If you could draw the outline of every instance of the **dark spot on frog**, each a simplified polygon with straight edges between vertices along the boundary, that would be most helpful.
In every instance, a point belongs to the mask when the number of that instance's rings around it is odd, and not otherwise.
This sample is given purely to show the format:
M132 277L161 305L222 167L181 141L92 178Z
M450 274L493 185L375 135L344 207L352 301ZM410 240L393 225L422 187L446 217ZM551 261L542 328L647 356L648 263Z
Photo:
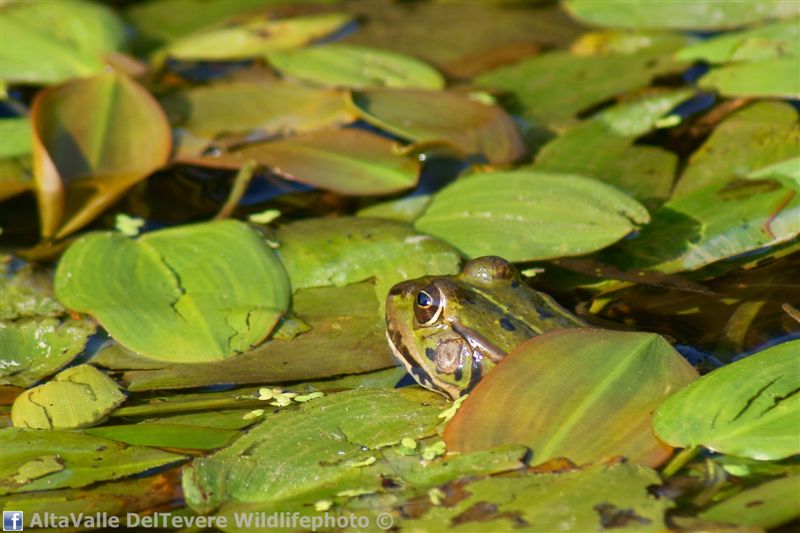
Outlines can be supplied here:
M463 377L463 371L461 367L460 366L455 370L454 375L454 377L457 382L461 381Z
M541 305L536 307L540 319L546 319L553 318L554 314L550 312L549 308L545 305Z
M473 359L472 365L472 369L469 383L461 393L462 396L470 392L474 387L481 380L482 374L482 369L481 364Z
M426 357L432 361L434 361L436 357L436 351L432 348L428 347L425 349L425 353Z
M514 288L518 288L520 285L519 281L515 279L514 278L511 282L511 287Z
M501 327L507 331L514 331L517 329L516 328L509 318L510 317L504 317L499 320Z

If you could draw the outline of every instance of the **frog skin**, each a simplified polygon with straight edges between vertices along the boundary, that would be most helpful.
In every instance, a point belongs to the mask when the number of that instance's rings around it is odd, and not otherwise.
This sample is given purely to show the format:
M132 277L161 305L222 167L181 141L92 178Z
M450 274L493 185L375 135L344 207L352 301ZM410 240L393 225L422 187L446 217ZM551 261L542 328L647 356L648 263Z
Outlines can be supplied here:
M460 273L452 276L430 276L399 283L390 290L386 301L387 339L395 356L421 386L455 399L467 393L510 351L523 342L541 333L555 329L587 326L584 322L564 309L549 296L536 291L525 284L514 266L502 258L487 255L467 262Z

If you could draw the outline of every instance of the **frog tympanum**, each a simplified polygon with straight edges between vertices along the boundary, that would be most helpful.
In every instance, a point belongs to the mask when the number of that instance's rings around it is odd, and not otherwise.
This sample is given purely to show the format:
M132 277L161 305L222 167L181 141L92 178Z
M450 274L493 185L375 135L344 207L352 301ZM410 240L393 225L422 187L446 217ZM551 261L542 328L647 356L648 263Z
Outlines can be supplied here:
M386 301L387 337L393 353L420 385L455 399L466 393L511 350L524 341L543 332L561 328L585 326L584 322L561 307L550 297L527 286L513 265L499 257L487 256L468 261L460 273L452 276L430 276L399 283L390 290Z

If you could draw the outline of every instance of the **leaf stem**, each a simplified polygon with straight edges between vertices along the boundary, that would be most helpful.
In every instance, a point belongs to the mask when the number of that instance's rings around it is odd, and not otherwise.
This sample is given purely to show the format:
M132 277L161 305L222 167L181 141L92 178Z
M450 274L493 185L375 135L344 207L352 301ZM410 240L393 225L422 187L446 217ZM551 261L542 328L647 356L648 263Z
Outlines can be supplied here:
M230 193L225 203L213 219L216 220L221 220L229 218L238 205L246 190L253 176L258 163L254 160L247 160L240 168L236 176Z
M701 449L699 446L694 446L689 448L684 449L672 458L670 461L661 472L663 479L668 479L676 473L699 453Z

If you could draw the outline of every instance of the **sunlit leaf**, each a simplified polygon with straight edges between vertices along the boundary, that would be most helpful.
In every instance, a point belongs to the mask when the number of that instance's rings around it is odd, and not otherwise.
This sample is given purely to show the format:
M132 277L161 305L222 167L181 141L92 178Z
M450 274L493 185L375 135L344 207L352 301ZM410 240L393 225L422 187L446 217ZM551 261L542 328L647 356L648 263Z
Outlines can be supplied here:
M524 155L525 149L522 139L512 119L498 106L486 104L461 93L437 91L374 89L353 93L353 106L363 119L377 127L409 140L420 143L446 143L467 157L482 158L491 163L503 163L517 160Z
M339 43L328 44L287 51L270 53L267 57L270 63L280 71L287 75L320 84L355 88L378 87L440 89L444 86L444 79L434 68L410 56L391 51Z
M205 28L171 42L163 52L171 58L183 60L231 60L255 57L274 51L298 47L326 36L338 30L350 21L350 16L344 14L329 13L281 19L270 19L263 15L254 15L231 20L226 23Z
M125 39L125 31L122 22L110 8L99 3L79 0L62 0L58 2L5 2L0 9L0 63L2 67L1 80L14 83L43 84L57 83L75 77L85 77L101 72L105 65L103 54L121 49Z
M768 529L772 529L796 519L800 516L800 475L789 475L765 482L753 488L747 489L713 506L709 509L699 513L698 517L704 520L713 522L733 524L741 527L752 526Z
M114 381L93 366L84 364L69 368L61 372L48 382L28 390L16 398L12 407L11 417L15 427L46 429L72 429L90 426L102 421L108 413L123 402L125 398Z
M31 112L34 134L33 155L43 237L62 237L82 227L117 200L132 186L165 163L171 149L171 133L164 113L147 91L124 74L110 72L56 86L37 94Z
M474 80L481 86L508 91L513 96L512 107L526 117L554 127L562 127L574 122L576 114L613 97L645 86L656 76L684 69L670 55L686 43L686 37L669 34L641 34L601 33L586 35L573 46L577 51L554 51L488 72Z
M648 0L565 0L564 4L572 15L585 22L596 25L625 28L631 28L715 30L741 26L772 18L792 17L800 14L800 7L796 3L779 0L760 0L753 2L721 2L717 0L692 0L661 2L653 2Z
M715 89L724 96L769 97L800 99L800 56L787 56L739 64L735 64L713 69L699 81L700 86Z
M512 352L475 387L447 427L444 436L450 450L457 451L473 451L511 443L524 444L532 448L536 464L558 457L565 457L579 464L621 455L636 463L656 467L669 457L671 449L656 438L651 429L652 411L667 397L697 378L697 372L660 335L579 328L553 331L533 338ZM516 405L499 416L489 405Z
M730 182L775 164L785 162L796 169L800 167L789 161L800 156L800 124L797 111L788 103L764 101L755 103L732 114L716 127L706 142L691 155L687 166L676 185L673 197L682 196L710 183Z
M684 447L703 446L717 452L763 460L780 459L800 453L800 393L800 341L794 340L779 344L709 373L670 398L659 407L654 416L653 425L658 436L672 445Z
M0 494L4 494L87 486L98 481L114 479L174 463L183 460L183 456L149 448L124 445L111 440L81 434L76 432L31 430L12 428L0 429L0 440L3 450L3 459L0 463ZM20 472L30 468L30 463L46 461L56 450L58 454L56 459L60 470L33 479L25 476L20 477Z
M159 361L194 362L221 360L251 348L267 336L289 304L289 286L283 266L258 233L243 223L233 220L182 226L145 234L135 241L116 233L93 233L76 240L62 257L56 275L56 292L59 299L68 307L94 315L113 338L139 354Z
M4 159L6 158L17 157L30 154L32 148L31 129L30 121L28 117L14 117L12 118L0 118L0 139L2 139L2 143L0 143L0 158Z
M415 229L435 236L453 245L469 257L499 255L513 262L585 254L605 247L621 239L650 218L646 209L625 194L601 182L580 176L521 170L517 171L481 173L461 179L437 193L427 210L415 223Z
M701 60L716 64L732 62L757 61L780 56L800 56L800 20L795 19L789 21L770 24L739 32L723 34L691 45L678 51L675 56L678 60L687 61L697 61Z

